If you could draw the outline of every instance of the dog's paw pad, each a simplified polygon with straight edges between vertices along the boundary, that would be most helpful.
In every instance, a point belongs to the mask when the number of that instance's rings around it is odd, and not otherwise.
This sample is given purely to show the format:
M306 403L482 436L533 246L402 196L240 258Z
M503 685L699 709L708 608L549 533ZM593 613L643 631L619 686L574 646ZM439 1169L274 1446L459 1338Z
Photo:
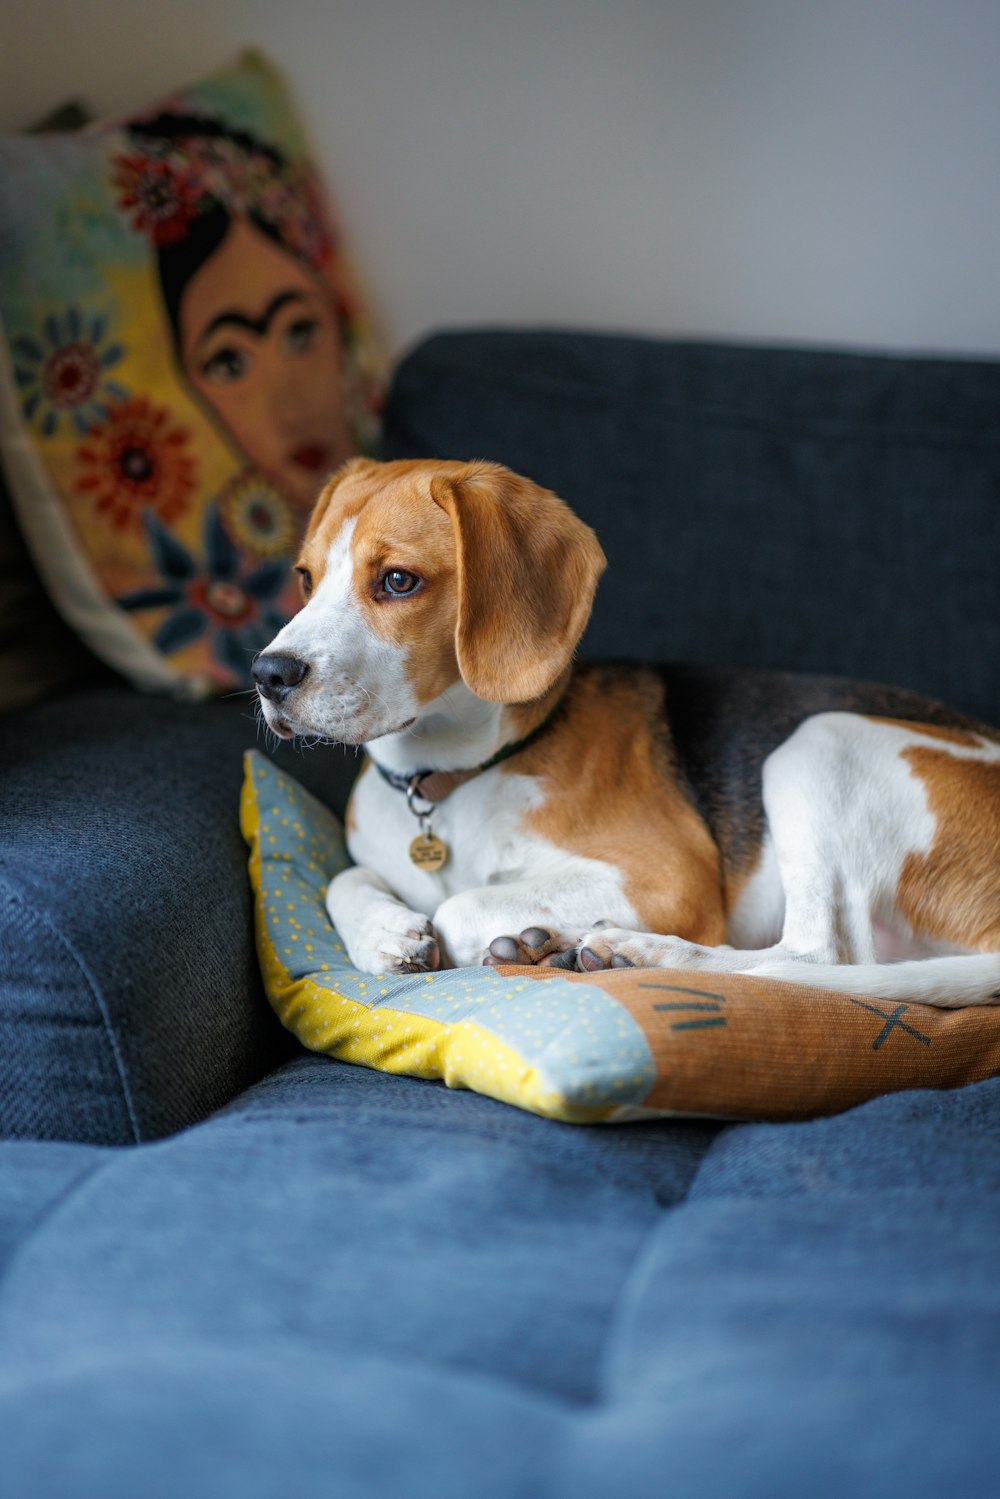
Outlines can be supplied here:
M581 940L577 967L583 973L596 973L611 969L662 966L665 945L670 939L614 927L610 922L599 922Z
M516 964L524 961L521 944L515 936L503 935L493 939L489 947L489 956L495 959L499 962Z
M576 945L561 952L554 953L543 960L541 966L570 971L578 971L579 949Z
M580 948L578 957L579 969L584 972L592 972L605 970L609 965L608 960L588 945Z
M567 968L576 968L576 947L574 939L537 926L524 928L518 935L503 934L493 939L483 960L485 966L497 966L510 964Z

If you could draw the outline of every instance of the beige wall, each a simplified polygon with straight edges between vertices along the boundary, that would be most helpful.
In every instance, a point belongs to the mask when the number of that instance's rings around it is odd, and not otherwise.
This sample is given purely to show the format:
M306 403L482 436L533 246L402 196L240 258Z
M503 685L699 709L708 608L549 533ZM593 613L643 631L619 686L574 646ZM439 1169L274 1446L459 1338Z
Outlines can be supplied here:
M262 45L283 65L297 89L393 348L436 326L496 321L1000 354L1000 4L991 0L297 0L0 0L0 128L15 128L69 94L85 94L102 113L128 108L219 64L246 41Z

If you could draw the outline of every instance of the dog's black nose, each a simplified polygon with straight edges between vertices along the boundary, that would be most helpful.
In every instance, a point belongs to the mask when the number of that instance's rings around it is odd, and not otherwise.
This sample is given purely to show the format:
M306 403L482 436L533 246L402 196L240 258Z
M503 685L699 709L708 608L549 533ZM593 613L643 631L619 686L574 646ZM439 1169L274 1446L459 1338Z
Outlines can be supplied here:
M281 703L291 690L300 684L308 670L308 663L290 654L282 652L260 654L253 663L252 674L262 695L275 702Z

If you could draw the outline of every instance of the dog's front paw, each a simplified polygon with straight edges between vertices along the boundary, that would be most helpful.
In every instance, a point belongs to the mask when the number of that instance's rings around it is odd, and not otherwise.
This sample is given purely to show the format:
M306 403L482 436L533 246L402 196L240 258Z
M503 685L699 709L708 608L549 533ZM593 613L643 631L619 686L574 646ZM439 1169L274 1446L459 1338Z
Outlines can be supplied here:
M483 962L487 967L514 964L551 967L576 970L578 961L579 939L554 932L550 929L534 926L522 930L518 935L506 934L495 938L491 941Z
M440 952L437 938L430 920L401 906L378 905L347 945L348 955L355 966L362 971L377 974L395 975L435 971L440 965Z
M617 967L655 967L670 968L699 967L707 950L680 938L638 932L602 925L584 936L580 942L577 965L580 972L595 972Z

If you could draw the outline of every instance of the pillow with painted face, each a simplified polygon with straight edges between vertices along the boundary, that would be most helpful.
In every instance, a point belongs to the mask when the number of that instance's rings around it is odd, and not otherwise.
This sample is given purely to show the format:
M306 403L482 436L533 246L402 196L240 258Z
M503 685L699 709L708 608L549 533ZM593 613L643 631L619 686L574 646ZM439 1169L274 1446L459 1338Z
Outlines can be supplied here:
M133 118L74 136L0 140L0 447L23 530L55 602L92 648L140 686L199 693L248 685L250 662L299 604L288 570L315 496L328 473L373 442L378 369L361 303L297 118L280 77L252 52L231 68Z

